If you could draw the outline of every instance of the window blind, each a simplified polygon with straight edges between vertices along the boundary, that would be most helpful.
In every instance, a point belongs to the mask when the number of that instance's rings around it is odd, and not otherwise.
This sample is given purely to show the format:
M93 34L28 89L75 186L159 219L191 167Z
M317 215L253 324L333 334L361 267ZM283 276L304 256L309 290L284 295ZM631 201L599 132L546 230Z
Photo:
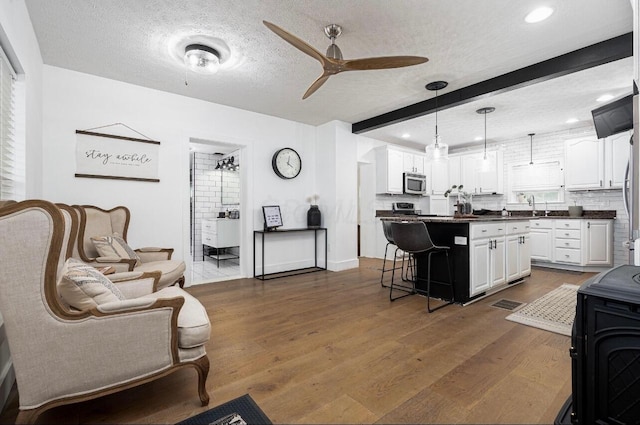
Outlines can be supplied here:
M17 191L18 179L16 167L17 167L17 161L14 123L15 113L15 81L16 75L3 50L0 47L0 200L15 199L18 195Z

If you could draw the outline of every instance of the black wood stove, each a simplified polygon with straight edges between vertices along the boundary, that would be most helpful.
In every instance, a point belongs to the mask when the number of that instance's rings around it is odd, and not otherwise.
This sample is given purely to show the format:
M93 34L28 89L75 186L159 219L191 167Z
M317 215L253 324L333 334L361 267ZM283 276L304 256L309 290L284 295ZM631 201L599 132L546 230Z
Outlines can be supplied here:
M570 354L572 359L572 395L558 415L555 423L592 424L640 424L640 266L623 265L602 273L584 283L578 291L576 313L572 334Z

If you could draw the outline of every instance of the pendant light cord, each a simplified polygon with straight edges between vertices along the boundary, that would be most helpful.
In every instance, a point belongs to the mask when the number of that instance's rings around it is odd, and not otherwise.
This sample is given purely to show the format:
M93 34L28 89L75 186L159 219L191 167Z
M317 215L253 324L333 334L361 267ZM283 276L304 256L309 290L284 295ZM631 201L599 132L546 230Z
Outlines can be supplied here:
M531 133L529 134L530 138L530 161L529 165L533 165L532 154L532 140L535 133Z
M436 135L435 145L438 146L438 90L436 90L436 102L435 121L436 121L435 126L435 137Z
M487 144L487 113L485 110L484 115L484 160L488 159L487 158L487 154L486 150Z

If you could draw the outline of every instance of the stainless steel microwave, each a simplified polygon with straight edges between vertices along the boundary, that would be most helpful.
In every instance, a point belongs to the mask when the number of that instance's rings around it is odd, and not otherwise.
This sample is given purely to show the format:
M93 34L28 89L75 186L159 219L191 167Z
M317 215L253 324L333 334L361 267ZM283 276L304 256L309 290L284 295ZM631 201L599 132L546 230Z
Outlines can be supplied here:
M427 191L427 187L426 176L421 174L409 173L403 173L403 193L407 194L418 195L425 195Z

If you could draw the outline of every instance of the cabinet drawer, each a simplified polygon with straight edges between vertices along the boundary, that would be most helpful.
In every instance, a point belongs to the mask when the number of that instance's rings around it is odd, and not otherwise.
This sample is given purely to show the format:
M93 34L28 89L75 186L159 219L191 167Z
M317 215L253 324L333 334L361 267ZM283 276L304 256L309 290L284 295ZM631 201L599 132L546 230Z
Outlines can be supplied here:
M506 231L506 223L489 223L485 224L471 224L470 228L471 239L475 239L490 238L500 236L504 236Z
M565 248L561 248L557 247L555 250L555 261L559 263L565 263L580 264L581 260L581 252L580 250Z
M217 221L215 220L203 220L202 223L202 231L203 233L209 231L215 231L217 228Z
M217 237L217 233L215 232L207 231L203 231L202 235L201 236L202 244L205 244L210 246L214 246L216 245Z
M581 228L581 220L577 219L575 220L555 220L555 226L556 230L565 229L575 229L580 230Z
M581 239L581 232L580 230L570 229L556 229L555 234L556 238L559 239Z
M531 227L529 221L523 221L521 222L508 222L504 225L506 225L507 233L509 235L523 233L527 233L529 232Z
M581 247L581 240L577 239L568 239L556 238L555 242L555 246L559 248L565 248L580 249Z
M530 221L531 229L552 229L554 224L553 220L544 219L540 219L536 220L532 220Z

